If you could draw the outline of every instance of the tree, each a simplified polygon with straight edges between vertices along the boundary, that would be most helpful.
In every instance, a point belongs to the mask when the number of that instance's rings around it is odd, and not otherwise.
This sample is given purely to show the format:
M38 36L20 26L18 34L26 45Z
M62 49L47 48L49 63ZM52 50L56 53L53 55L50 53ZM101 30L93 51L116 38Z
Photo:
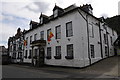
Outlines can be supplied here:
M115 16L110 18L105 19L105 21L108 25L109 27L117 31L118 35L120 35L120 15Z

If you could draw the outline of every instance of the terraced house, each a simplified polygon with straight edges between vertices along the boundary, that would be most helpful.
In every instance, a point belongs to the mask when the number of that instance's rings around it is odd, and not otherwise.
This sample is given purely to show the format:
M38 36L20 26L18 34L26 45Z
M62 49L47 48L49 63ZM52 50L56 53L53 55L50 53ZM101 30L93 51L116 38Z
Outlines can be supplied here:
M41 66L45 64L48 65L60 66L77 67L84 67L92 64L104 58L106 58L114 55L114 48L113 43L117 37L117 32L108 27L106 23L102 19L97 18L94 16L92 11L93 9L91 5L86 4L86 5L81 6L79 7L75 5L72 5L64 9L56 5L55 6L53 9L53 15L49 16L45 15L41 13L40 18L39 16L40 21L39 22L31 21L30 24L30 28L29 30L25 32L24 37L26 44L24 47L24 57L23 62L28 63L30 63L35 66Z

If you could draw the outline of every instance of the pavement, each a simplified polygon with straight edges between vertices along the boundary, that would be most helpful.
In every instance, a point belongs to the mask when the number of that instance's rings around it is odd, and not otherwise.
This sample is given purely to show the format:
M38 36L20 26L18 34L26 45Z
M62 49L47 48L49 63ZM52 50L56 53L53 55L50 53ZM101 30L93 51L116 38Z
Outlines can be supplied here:
M8 68L12 70L14 66L14 70L16 67L16 70L20 70L20 71L24 68L26 71L25 73L24 70L23 71L24 73L20 72L20 75L21 74L25 74L23 73L27 74L27 72L28 71L28 73L34 73L37 75L32 76L34 75L30 74L33 75L30 77L44 78L99 78L97 79L102 78L113 78L120 79L120 74L119 74L120 69L119 64L120 66L120 59L119 61L120 56L113 56L115 57L110 57L100 61L90 66L83 68L79 69L77 68L73 68L57 67L53 67L49 66L41 67L37 68L39 67L32 67L29 65L20 65L16 64L6 65L3 67L3 73L7 74L4 72L9 71L7 70ZM9 76L9 77L11 76L7 75L3 77ZM4 69L5 66L6 71ZM25 69L29 69L27 70ZM86 80L88 79L84 79ZM17 69L18 68L20 69ZM12 77L12 74L11 75ZM39 76L40 75L42 76Z

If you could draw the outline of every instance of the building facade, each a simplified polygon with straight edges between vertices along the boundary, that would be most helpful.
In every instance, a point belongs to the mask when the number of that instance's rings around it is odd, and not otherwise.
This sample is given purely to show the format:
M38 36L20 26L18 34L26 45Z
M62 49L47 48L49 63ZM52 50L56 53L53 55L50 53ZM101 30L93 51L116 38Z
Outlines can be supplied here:
M8 55L7 48L6 50L5 46L0 46L0 54L3 55Z
M48 65L59 66L78 67L84 67L92 64L102 59L115 55L114 45L113 44L117 38L117 32L112 29L108 27L103 18L97 18L93 15L92 11L93 9L91 5L88 4L78 7L76 5L72 5L64 9L63 9L56 5L53 9L53 15L49 16L47 16L41 13L40 18L39 16L40 22L30 21L30 29L22 32L19 27L16 34L16 35L8 39L8 49L9 55L11 58L12 62L16 63L21 62L26 63L30 63L34 66L39 66Z
M4 65L2 64L8 64L9 63L9 59L7 47L6 49L5 46L0 46L0 64Z
M78 67L84 67L94 63L104 58L106 58L114 55L114 48L113 43L117 37L117 33L113 30L107 26L107 25L104 21L97 18L92 14L92 6L87 4L79 7L72 5L64 9L60 8L60 7L55 5L54 9L53 10L53 15L49 16L47 16L41 13L40 17L40 21L39 23L32 21L30 23L30 29L24 34L24 38L27 42L26 46L24 48L24 55L25 57L23 61L27 63L31 63L36 66L39 66L44 64L49 65L61 66Z
M24 45L24 38L23 33L19 27L17 30L17 34L16 32L15 36L11 37L9 37L8 42L8 49L9 55L11 59L12 62L15 63L23 62L23 57L24 59L23 55Z
M116 52L117 53L115 54L120 56L120 34L116 40L115 40L114 44Z

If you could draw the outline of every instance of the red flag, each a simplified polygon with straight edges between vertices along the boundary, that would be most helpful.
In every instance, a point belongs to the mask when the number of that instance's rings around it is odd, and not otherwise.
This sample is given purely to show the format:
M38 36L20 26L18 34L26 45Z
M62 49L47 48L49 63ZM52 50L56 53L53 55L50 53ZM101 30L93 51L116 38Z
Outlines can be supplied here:
M27 41L25 39L24 41L24 46L26 46L27 45Z
M54 36L52 32L50 32L48 38L48 42L50 42L52 37Z
M48 42L52 41L51 40L49 36L48 38Z
M49 37L52 38L54 36L52 32L50 32Z

